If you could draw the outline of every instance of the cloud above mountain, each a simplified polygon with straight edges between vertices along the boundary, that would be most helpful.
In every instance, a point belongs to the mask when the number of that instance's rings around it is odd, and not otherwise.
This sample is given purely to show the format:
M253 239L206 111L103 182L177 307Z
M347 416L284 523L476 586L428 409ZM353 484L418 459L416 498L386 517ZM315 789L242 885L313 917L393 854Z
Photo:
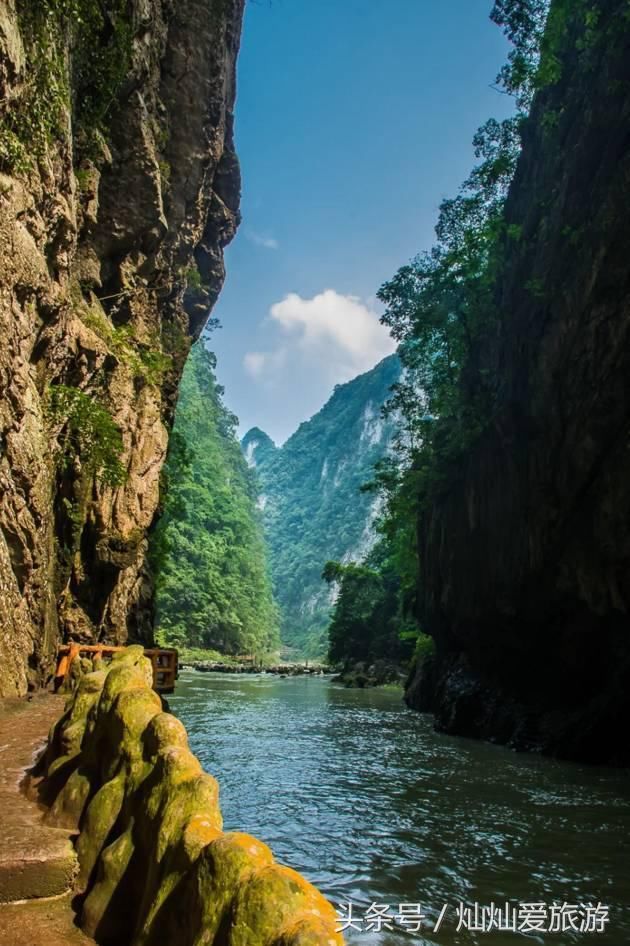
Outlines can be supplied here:
M242 361L249 376L257 380L272 379L274 375L288 365L312 372L317 371L327 383L342 383L371 368L380 360L395 351L395 344L385 327L380 324L379 315L371 305L355 296L341 294L332 289L327 289L311 298L304 298L296 293L289 293L280 301L271 306L265 326L273 335L269 350L248 352Z

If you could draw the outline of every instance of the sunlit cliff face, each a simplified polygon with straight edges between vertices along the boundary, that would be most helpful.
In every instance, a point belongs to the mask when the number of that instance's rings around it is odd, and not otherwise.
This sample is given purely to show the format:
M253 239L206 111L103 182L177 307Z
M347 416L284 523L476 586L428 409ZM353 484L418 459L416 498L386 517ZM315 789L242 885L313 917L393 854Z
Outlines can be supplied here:
M233 235L239 218L240 177L232 139L234 78L243 0L216 0L200 5L185 0L167 17L164 4L136 0L128 6L127 30L113 38L91 20L72 32L57 11L43 25L36 15L19 18L11 5L0 19L0 86L12 109L14 144L22 133L19 117L26 108L32 124L39 122L46 135L24 140L32 158L27 169L7 149L7 125L3 123L0 150L0 326L4 343L0 356L0 434L2 443L0 505L0 696L23 692L47 679L59 639L151 639L151 582L146 568L147 534L158 505L160 476L179 379L191 339L199 334L223 282L223 248ZM77 113L81 75L66 65L89 55L88 40L119 56L120 78L105 90L93 88L93 99L112 103L95 127ZM52 84L41 71L50 65L64 72L54 104L59 120L49 129L45 121ZM94 61L90 81L98 83L100 74ZM55 57L40 55L43 41Z

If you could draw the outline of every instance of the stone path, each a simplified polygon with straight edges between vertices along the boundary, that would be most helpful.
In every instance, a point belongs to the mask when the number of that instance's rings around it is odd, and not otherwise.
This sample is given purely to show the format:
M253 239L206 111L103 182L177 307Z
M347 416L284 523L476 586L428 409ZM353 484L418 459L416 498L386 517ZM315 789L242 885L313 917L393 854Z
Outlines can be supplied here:
M76 870L76 856L68 832L62 829L48 827L42 823L42 810L21 792L20 785L25 773L44 744L50 727L63 709L63 698L42 692L29 700L0 700L0 945L5 946L89 946L92 942L74 924L71 889Z

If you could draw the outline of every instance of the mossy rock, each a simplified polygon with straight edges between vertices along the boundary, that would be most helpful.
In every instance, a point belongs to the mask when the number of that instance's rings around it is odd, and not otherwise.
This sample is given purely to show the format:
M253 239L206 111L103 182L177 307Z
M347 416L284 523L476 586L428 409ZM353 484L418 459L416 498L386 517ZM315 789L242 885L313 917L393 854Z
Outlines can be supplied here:
M76 766L55 799L47 814L45 819L47 823L73 830L78 828L84 810L92 790L92 781L89 773L83 768L78 767L80 762L80 756L76 756Z
M107 668L81 674L63 715L50 734L44 787L54 797L46 819L53 823L80 827L77 848L80 869L76 890L85 895L81 915L81 928L101 944L127 942L134 946L164 946L165 942L185 946L209 946L217 941L227 946L335 946L342 943L332 906L298 873L276 864L268 847L248 834L222 832L218 785L190 751L184 725L162 709L160 698L152 689L152 668L141 647L130 647L116 656Z
M289 923L278 937L273 941L272 946L341 946L343 939L340 933L336 933L336 920L331 934L332 921L327 917L326 919L312 915L301 916Z
M188 737L184 726L178 719L168 712L162 712L153 717L146 729L143 739L145 752L145 757L154 761L160 751L168 746L188 748Z
M179 946L206 946L217 941L227 943L232 924L233 904L238 890L247 880L253 870L262 869L273 863L272 853L266 845L249 835L241 833L224 833L210 841L202 850L194 866L158 912L149 915L133 946L161 946L165 943L177 942Z
M134 850L130 828L104 849L98 860L95 880L83 904L80 921L81 927L87 935L102 941L123 942L127 939L123 915L116 915L116 911L112 909L114 898L130 866Z
M335 915L332 907L319 892L300 875L291 869L277 864L272 864L255 872L239 887L233 908L232 927L230 934L230 946L264 946L280 936L283 929L290 926L297 918L304 919L311 917L334 923Z
M80 892L84 891L107 839L111 832L120 814L125 794L125 780L122 774L103 785L92 798L87 808L77 846L77 851L79 862L79 875L77 881L77 886Z

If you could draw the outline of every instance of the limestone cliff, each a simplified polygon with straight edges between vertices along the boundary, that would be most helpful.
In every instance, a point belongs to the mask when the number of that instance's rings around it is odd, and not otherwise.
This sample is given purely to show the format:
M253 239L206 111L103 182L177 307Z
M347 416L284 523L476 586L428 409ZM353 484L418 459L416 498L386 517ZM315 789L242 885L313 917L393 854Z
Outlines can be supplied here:
M630 282L627 210L630 199L630 25L625 1L599 0L595 4L554 2L556 22L568 26L557 52L558 79L538 93L524 135L523 150L507 204L507 223L521 238L509 240L495 294L501 316L498 335L478 353L476 367L496 379L494 420L435 499L420 523L424 625L437 640L437 661L414 676L407 698L414 705L435 710L439 728L589 760L629 762L628 744L617 740L630 721L630 648L628 644L628 611L630 607L629 475L630 399Z
M160 474L180 375L191 340L200 334L224 278L222 251L237 227L240 181L232 137L235 70L244 0L44 0L40 3L9 0L0 7L0 641L0 696L21 692L46 680L59 639L147 640L151 638L151 583L145 564L147 536L158 506Z

